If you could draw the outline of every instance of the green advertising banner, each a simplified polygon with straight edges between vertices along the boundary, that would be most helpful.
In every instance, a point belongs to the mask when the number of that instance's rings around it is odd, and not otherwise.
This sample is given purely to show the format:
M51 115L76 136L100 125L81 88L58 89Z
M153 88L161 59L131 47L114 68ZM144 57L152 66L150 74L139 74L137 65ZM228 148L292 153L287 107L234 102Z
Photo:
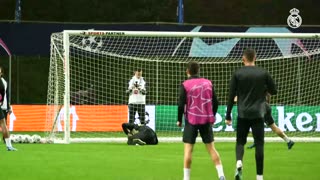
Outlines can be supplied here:
M176 123L177 121L177 119L178 107L173 105L162 105L160 106L156 106L156 131L181 131L181 128L177 127Z
M313 131L320 132L320 106L272 106L272 115L275 121L279 128L285 131L296 132L309 132ZM156 106L156 131L178 131L182 129L176 126L177 116L177 106L173 105L165 105L161 106ZM236 126L237 118L237 108L235 105L232 111L233 122L232 126L225 126L224 119L226 110L226 106L219 106L218 111L216 115L216 122L214 126L214 131L218 132L221 131L234 131ZM266 129L267 131L271 129Z
M320 106L273 106L272 109L272 115L275 121L275 122L279 127L281 129L288 131L299 131L303 132L314 131L320 132Z

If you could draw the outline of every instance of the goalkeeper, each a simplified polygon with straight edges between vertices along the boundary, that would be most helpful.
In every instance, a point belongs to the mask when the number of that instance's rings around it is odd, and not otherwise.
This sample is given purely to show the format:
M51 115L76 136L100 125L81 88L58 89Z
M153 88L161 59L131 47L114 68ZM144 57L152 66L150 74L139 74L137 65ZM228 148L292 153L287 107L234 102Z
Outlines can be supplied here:
M145 82L143 77L142 76L142 71L141 69L137 69L136 71L135 69L135 74L132 78L129 83L128 89L125 93L129 94L129 101L128 105L129 109L129 123L134 123L135 119L135 115L137 111L138 113L141 125L145 124L145 113L146 95Z
M149 127L145 125L139 125L132 123L123 123L122 126L124 132L128 137L127 145L135 145L137 144L142 145L157 145L158 143L158 141L156 133Z

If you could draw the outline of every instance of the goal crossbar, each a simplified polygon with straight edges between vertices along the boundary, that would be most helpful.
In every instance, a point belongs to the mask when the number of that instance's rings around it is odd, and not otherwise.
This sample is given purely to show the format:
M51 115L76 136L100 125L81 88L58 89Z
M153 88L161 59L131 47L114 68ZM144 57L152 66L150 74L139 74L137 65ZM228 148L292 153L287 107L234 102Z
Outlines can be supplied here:
M253 33L231 32L177 32L173 31L168 32L164 32L158 31L160 32L152 31L95 31L87 30L89 31L73 30L64 30L63 32L67 34L74 35L78 35L101 36L117 36L140 37L191 37L195 38L197 37L201 38L210 37L217 37L240 38L271 38L269 37L276 38L310 38L319 39L320 37L320 33Z

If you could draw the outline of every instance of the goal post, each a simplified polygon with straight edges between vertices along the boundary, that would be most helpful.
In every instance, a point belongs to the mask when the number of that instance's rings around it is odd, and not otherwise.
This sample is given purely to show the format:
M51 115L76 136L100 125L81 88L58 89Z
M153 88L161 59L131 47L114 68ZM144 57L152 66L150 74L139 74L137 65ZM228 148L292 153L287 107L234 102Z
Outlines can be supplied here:
M320 141L320 34L306 33L235 33L213 32L160 32L138 31L97 31L67 30L60 33L53 33L51 37L51 47L48 89L46 127L49 139L58 142L68 143L73 142L126 142L125 135L122 131L121 124L128 121L128 96L125 92L136 68L142 68L148 94L146 96L146 117L149 121L148 126L155 130L158 135L159 141L181 141L183 128L176 127L178 94L180 85L186 78L185 71L187 62L192 60L200 62L200 75L213 81L220 103L214 127L215 139L225 141L235 141L236 106L233 110L233 126L224 125L224 118L228 94L228 84L233 72L242 66L242 51L249 46L257 51L257 65L267 69L279 87L279 93L271 98L272 114L277 125L291 137L299 141ZM279 141L279 138L266 126L266 139L272 141ZM136 122L140 122L137 114Z

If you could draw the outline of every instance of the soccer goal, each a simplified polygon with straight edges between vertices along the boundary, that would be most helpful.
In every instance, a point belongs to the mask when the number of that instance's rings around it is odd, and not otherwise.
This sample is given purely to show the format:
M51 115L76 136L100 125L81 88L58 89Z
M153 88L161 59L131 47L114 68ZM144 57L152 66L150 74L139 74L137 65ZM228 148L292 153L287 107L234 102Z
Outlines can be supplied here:
M200 62L200 75L213 81L220 103L214 127L215 139L225 141L234 141L237 112L235 106L232 113L233 119L233 126L226 126L224 122L228 92L228 84L233 72L242 66L242 52L246 47L254 48L257 53L257 65L268 70L277 83L279 93L271 98L272 112L276 124L289 136L296 140L309 141L320 141L320 34L282 33L220 33L198 32L144 32L122 31L75 31L67 30L60 33L52 33L51 40L50 69L48 86L46 127L49 139L55 142L126 142L126 137L122 131L121 124L128 121L128 96L125 92L136 68L142 68L147 90L146 101L146 118L148 125L156 131L160 142L167 141L181 141L183 129L176 126L177 116L177 103L180 84L186 79L186 63L192 60ZM266 125L265 129L267 140L281 141ZM140 119L136 114L136 123Z

